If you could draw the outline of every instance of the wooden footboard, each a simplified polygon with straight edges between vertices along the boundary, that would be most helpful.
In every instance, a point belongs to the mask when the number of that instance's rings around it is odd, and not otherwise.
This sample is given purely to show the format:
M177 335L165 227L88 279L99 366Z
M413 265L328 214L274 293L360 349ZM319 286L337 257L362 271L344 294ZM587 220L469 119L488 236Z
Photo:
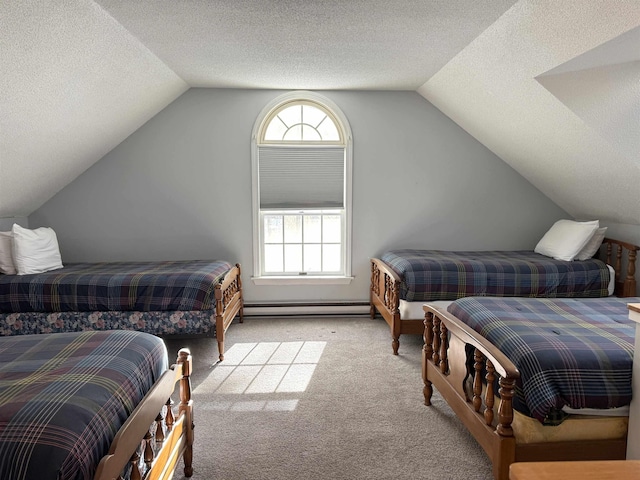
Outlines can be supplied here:
M626 439L591 440L545 443L518 443L517 435L512 426L514 414L512 401L516 382L520 375L515 365L492 344L445 310L425 304L424 337L425 342L422 355L422 370L425 404L430 405L434 386L491 459L495 480L508 480L509 465L516 461L603 460L624 459L626 454ZM473 367L468 366L467 348L473 349ZM483 386L494 385L497 378L498 391ZM481 372L486 372L484 379Z
M216 285L215 290L215 296L216 334L220 361L224 360L224 338L227 329L232 322L236 315L240 316L239 322L243 323L243 302L241 272L240 264L236 264L226 275L222 282Z
M635 265L638 251L640 250L639 246L613 239L605 238L601 248L601 259L614 268L615 272L615 289L614 294L619 297L625 297L636 296L637 286L635 277L636 269ZM623 273L623 268L626 263L626 271Z
M193 429L193 405L190 379L192 368L192 361L190 353L187 349L181 349L175 364L163 374L135 409L115 437L108 454L99 463L94 480L112 480L126 478L122 473L129 471L128 477L132 480L143 478L147 480L170 480L181 456L184 463L184 475L190 477L193 473L192 463ZM176 416L172 407L171 396L174 392L178 384L179 400L178 411Z
M391 269L382 260L375 258L371 258L370 308L370 317L373 319L377 310L388 324L391 330L393 354L397 356L399 348L399 338L401 334L420 334L424 331L423 319L401 319L399 309L400 296L399 296L401 280L395 272Z

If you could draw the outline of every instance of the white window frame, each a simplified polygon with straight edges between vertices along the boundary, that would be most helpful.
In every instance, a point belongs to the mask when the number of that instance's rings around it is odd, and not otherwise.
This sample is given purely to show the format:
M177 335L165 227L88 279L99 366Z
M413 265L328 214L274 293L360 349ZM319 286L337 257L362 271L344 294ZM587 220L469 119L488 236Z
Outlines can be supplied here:
M264 107L258 116L254 125L251 138L252 186L253 254L253 275L252 279L256 285L311 285L334 284L348 284L354 279L351 275L352 235L352 135L349 123L342 111L333 101L322 95L308 91L293 91L281 95L275 98ZM262 221L260 206L258 151L260 136L263 129L276 111L285 104L292 102L309 102L318 104L331 113L331 118L341 132L342 141L345 151L345 167L343 239L343 275L263 275L262 270L263 240Z

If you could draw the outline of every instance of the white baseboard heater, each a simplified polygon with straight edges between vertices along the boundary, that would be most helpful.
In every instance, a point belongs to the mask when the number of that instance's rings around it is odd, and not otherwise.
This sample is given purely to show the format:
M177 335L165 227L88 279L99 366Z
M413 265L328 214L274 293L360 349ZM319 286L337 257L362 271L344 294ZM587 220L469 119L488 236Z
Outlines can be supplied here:
M244 316L303 316L316 315L349 316L360 316L369 315L369 302L348 302L287 302L281 303L245 303L244 308Z

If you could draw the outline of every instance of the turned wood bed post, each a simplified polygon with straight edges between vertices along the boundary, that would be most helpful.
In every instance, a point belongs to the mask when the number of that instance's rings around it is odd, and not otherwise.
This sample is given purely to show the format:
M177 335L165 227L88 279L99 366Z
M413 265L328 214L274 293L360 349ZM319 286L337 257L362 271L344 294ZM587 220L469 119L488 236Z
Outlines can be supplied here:
M219 354L219 360L224 361L224 321L223 314L224 310L223 293L220 284L216 285L214 292L216 307L215 306L216 328L216 336Z
M242 291L241 269L241 265L237 262L235 266L236 266L238 270L237 281L237 290L242 296L243 289ZM243 317L244 307L244 299L243 296L240 300L239 315L239 323L243 323L244 319Z
M394 355L398 355L399 345L400 345L399 340L401 332L401 321L398 307L399 301L399 293L400 285L385 273L384 276L385 281L384 292L384 303L391 313L392 317L392 323L391 327L392 333L392 347Z
M424 330L424 341L422 365L422 375L424 382L423 392L425 405L430 406L431 404L431 398L433 394L433 387L431 382L427 378L427 362L433 359L433 319L434 315L430 312L426 312L424 322L425 329Z
M370 263L371 269L370 297L370 318L373 319L375 318L376 310L374 304L374 296L379 297L379 281L380 271L377 266L375 262L371 261Z
M194 474L192 464L194 436L193 430L195 426L193 423L193 405L191 385L192 364L190 351L187 349L181 349L178 355L179 363L182 369L182 377L180 380L180 399L179 410L180 414L184 413L187 426L186 435L186 444L183 456L184 466L184 472L185 476L190 477Z

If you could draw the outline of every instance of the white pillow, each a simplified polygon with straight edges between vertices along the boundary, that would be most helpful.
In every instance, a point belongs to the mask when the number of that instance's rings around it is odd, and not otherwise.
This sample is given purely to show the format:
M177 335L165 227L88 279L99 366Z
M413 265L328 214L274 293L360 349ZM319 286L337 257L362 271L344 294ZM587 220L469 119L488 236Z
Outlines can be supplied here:
M596 253L600 247L604 239L607 227L601 227L603 228L598 228L591 238L579 253L576 255L575 260L587 260L592 258Z
M7 274L11 275L16 274L16 271L13 259L12 234L11 230L6 232L0 232L0 273Z
M583 222L578 222L564 219L566 220L558 220L545 234L535 247L534 252L560 260L572 261L575 257L584 247L594 234L599 227L599 221Z
M41 227L33 230L24 228L14 223L12 230L13 236L13 256L14 262L18 275L41 273L56 269L63 267L56 234L52 228L46 227Z

